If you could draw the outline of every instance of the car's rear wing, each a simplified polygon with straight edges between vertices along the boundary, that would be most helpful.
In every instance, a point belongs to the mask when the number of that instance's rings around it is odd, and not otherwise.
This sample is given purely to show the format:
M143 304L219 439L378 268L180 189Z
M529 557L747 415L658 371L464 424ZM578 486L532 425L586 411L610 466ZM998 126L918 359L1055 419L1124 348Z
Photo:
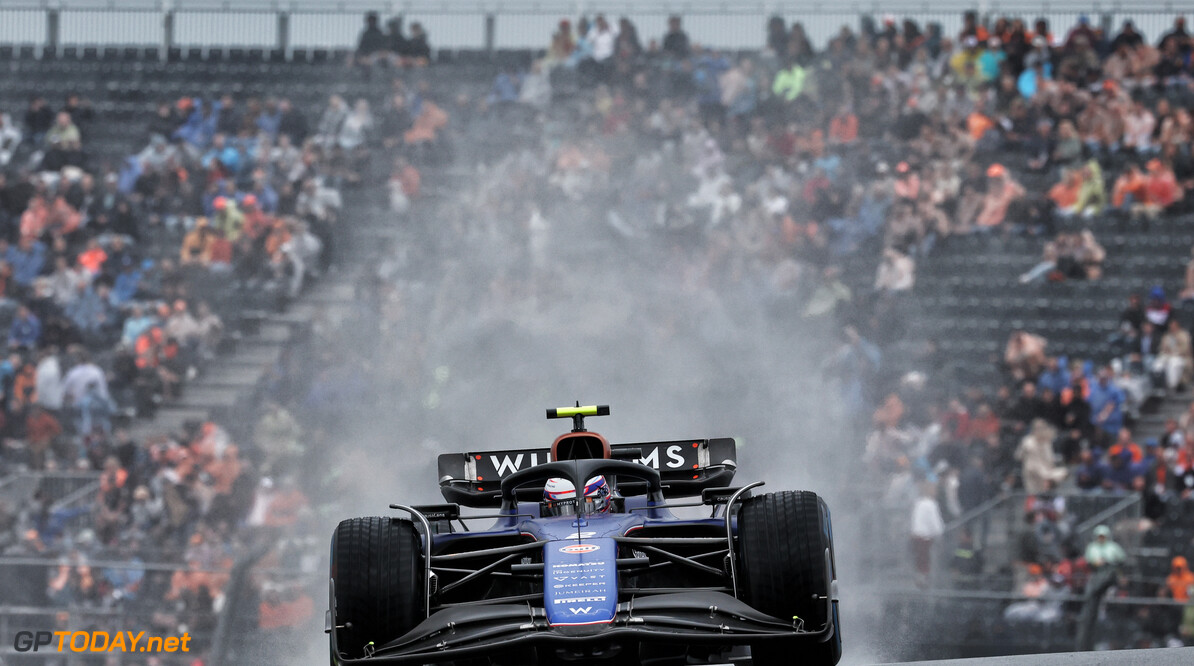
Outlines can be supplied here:
M736 470L736 444L732 438L716 438L618 444L611 445L612 458L637 461L659 471L666 497L700 496L703 489L730 485ZM444 498L449 502L476 508L496 507L500 505L500 480L518 470L550 462L550 449L538 449L506 450L443 454L438 457L439 481ZM632 479L618 479L618 490L624 496L645 493L645 483ZM529 501L541 498L541 489L529 489L519 497Z

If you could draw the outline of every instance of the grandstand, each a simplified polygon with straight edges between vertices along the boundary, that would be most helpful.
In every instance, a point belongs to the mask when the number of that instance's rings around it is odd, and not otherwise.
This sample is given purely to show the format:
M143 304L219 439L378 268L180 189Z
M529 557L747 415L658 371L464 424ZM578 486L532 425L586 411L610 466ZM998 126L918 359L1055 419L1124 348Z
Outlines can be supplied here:
M791 412L750 435L785 436L832 412L822 452L848 515L836 517L859 546L845 555L858 597L878 600L854 617L876 616L876 650L887 659L1194 644L1194 608L1170 575L1174 556L1194 557L1194 499L1184 481L1194 463L1189 378L1173 384L1125 331L1156 315L1191 328L1192 185L1190 37L1172 37L1177 56L1161 58L1175 19L1168 7L1117 8L1080 23L1082 9L1063 3L1046 15L1051 34L1042 46L1000 18L1037 19L1032 7L990 5L969 24L962 7L790 12L770 35L766 8L687 3L683 44L669 40L669 6L592 6L562 17L533 4L487 7L405 3L402 14L426 28L432 57L359 49L363 12L387 7L207 7L68 2L59 8L0 6L1 222L6 241L0 321L13 354L0 368L5 397L0 479L0 661L43 663L12 651L10 636L22 627L190 630L203 663L295 663L295 645L319 645L326 536L374 455L395 455L376 435L402 432L401 460L431 459L435 442L475 436L441 404L487 402L495 413L548 402L542 377L585 368L601 379L633 370L679 379L665 397L710 412L782 401ZM1179 185L1177 198L1149 212L1113 199L1130 164ZM930 570L920 571L902 545L922 491L943 518ZM1054 186L1094 160L1102 203L1089 211L1054 198ZM571 31L603 10L637 30L598 61L597 38ZM1044 472L1015 457L1037 417L1053 424ZM1110 525L1127 558L1100 570L1087 555L1099 526ZM1049 384L1048 356L1079 361L1048 402L1024 395L1024 383ZM1127 145L1129 104L1138 99L1154 121L1146 145ZM1110 69L1124 18L1144 34L1124 69ZM1001 77L1030 71L1033 53L1049 69L1030 96ZM1097 404L1098 369L1115 361L1118 396ZM613 362L591 365L563 354L579 337ZM1092 231L1104 257L1061 251L1084 228ZM1089 407L1110 402L1131 433L1127 443ZM984 217L1004 182L1023 189L995 220ZM1042 336L1044 350L1007 352L1014 330ZM1161 286L1166 300L1125 314L1127 299ZM1058 153L1067 120L1081 132L1077 156ZM581 308L595 315L583 332L558 323ZM77 394L65 403L51 394L75 369ZM1047 119L1043 164L1029 134ZM1062 258L1030 280L1049 244ZM43 221L28 212L40 193L50 209ZM54 116L72 95L67 131ZM1192 364L1189 338L1171 357Z

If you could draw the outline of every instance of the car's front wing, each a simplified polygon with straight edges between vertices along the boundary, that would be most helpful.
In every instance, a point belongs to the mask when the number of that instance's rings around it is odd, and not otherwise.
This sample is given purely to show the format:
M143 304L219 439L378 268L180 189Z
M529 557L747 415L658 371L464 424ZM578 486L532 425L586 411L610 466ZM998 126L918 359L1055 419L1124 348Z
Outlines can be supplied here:
M539 647L571 648L629 643L678 643L732 646L776 640L823 642L831 639L835 631L832 608L836 592L825 597L827 622L824 627L805 628L800 618L780 619L763 614L727 593L703 590L641 596L619 603L613 622L587 625L551 626L544 609L525 604L472 605L448 608L436 612L403 636L378 647L369 658L349 659L340 656L335 631L330 631L333 660L338 664L417 663L439 662L479 656L499 650ZM335 617L329 611L328 628L335 627Z

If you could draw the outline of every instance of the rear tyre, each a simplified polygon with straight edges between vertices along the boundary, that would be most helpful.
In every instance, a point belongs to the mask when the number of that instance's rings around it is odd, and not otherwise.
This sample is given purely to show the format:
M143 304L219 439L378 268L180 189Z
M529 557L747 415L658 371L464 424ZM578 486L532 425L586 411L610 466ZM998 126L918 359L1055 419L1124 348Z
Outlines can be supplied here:
M828 506L815 493L804 491L785 491L749 498L743 502L738 514L738 556L739 590L744 600L759 611L786 620L798 617L803 620L805 630L817 630L827 622L825 600L813 600L813 594L822 597L830 594L830 581L826 577L825 550L829 549L835 578L836 566L833 556L832 528ZM833 636L826 642L766 642L751 646L752 663L758 666L785 666L795 663L812 666L834 666L843 655L837 601L832 603Z
M365 646L372 641L376 648L406 633L424 618L424 603L425 577L421 540L411 521L397 518L370 517L343 520L335 530L332 541L330 575L334 582L335 621L339 626L351 622L351 627L337 630L337 647L348 658L363 658Z

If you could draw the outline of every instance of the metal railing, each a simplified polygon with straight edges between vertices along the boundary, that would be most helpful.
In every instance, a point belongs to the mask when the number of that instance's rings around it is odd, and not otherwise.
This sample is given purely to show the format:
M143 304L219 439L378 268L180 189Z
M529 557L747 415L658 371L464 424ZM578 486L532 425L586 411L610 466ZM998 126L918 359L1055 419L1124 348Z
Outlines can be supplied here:
M191 640L190 653L154 653L165 664L191 664L196 656L210 648L220 611L203 609L181 612L152 595L164 594L175 572L189 569L187 565L179 562L160 563L110 559L88 559L70 563L71 567L86 564L95 578L97 587L111 570L134 570L143 575L136 597L129 598L108 594L101 599L55 598L48 591L51 574L63 565L57 557L9 556L0 558L0 635L8 638L0 644L0 663L13 659L42 661L49 659L65 666L73 666L92 663L96 655L84 652L57 651L56 645L33 652L17 652L12 638L18 632L103 631L113 635L117 632L145 632L145 636L170 636L182 632L178 628L185 625ZM116 665L144 663L144 655L128 655L118 652L104 652L105 663ZM228 573L223 569L190 569L201 573Z
M934 549L931 585L943 587L961 581L949 571L956 552L963 543L962 534L968 533L972 549L980 550L983 560L982 575L975 580L985 585L998 584L1010 580L1021 554L1020 547L1025 535L1033 531L1034 525L1025 519L1028 500L1034 496L1023 492L1000 493L949 522ZM892 548L868 549L858 557L858 574L862 582L876 582L889 579L893 571L911 571L912 559L907 547L910 535L911 507L891 507L877 503L859 517L860 527L870 543L894 544ZM1093 537L1093 529L1100 524L1114 525L1141 515L1140 497L1136 494L1080 493L1060 493L1065 505L1064 519L1068 543L1081 550Z
M720 49L759 49L764 45L766 20L777 14L789 22L801 21L814 46L821 48L845 25L857 31L863 16L911 18L923 27L937 22L946 36L956 35L962 24L962 11L975 6L967 1L941 4L860 2L798 7L778 2L578 2L553 5L536 2L337 2L331 10L326 3L304 2L157 0L111 2L97 0L0 2L0 44L32 45L38 52L70 46L150 46L166 48L235 48L281 50L289 56L294 49L352 49L357 44L364 11L377 11L383 20L402 14L408 26L417 20L427 30L432 46L439 49L545 49L558 21L603 12L612 18L624 16L634 22L643 45L663 39L669 15L680 14L692 42ZM1115 31L1124 19L1133 18L1139 31L1153 41L1171 27L1176 12L1172 3L1084 2L1069 0L1047 4L1006 1L984 3L985 17L1020 16L1030 20L1047 18L1055 35L1063 35L1083 14Z
M171 630L153 629L155 611L147 610L135 612L115 608L85 607L52 608L19 606L0 606L0 634L10 639L0 643L0 664L11 658L12 663L48 662L62 666L82 666L95 663L97 655L86 651L74 652L68 648L58 653L58 638L53 639L50 645L41 647L37 652L17 652L12 639L18 632L27 631L73 632L78 631L102 631L114 636L116 632L145 633L140 640L144 646L144 637L177 635ZM210 631L189 629L185 632L190 636L188 652L154 652L157 661L165 666L182 666L194 663L198 652L210 643ZM102 652L103 663L118 666L146 663L144 654L132 654L119 651Z
M40 490L43 499L50 504L52 508L58 508L58 504L79 494L90 488L96 488L101 473L92 471L27 471L14 473L0 480L0 499L17 505L29 500Z
M1016 593L904 588L889 587L882 589L861 589L854 592L872 601L882 623L882 633L911 652L905 655L898 650L887 657L902 660L906 658L931 659L964 656L977 657L1036 652L1069 651L1074 649L1080 615L1087 598L1081 595L1054 591L1042 598L1032 598ZM1137 647L1137 643L1145 632L1140 629L1143 617L1176 633L1186 604L1167 599L1113 596L1103 600L1096 626L1096 649Z

